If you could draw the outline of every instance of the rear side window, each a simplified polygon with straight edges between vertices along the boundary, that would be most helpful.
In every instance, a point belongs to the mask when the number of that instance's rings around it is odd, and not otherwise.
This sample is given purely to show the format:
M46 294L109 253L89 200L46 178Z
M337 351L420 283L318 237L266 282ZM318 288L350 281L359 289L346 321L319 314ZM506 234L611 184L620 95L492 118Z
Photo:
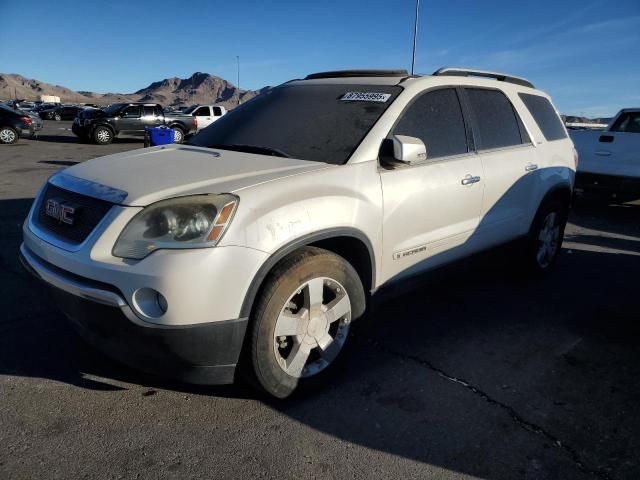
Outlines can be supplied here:
M154 116L154 112L155 108L154 106L144 106L143 109L143 116Z
M405 112L393 131L393 135L403 135L420 138L426 146L428 159L468 153L468 148L465 127L460 103L455 89L447 88L432 91L424 94L415 101Z
M612 127L611 131L617 132L636 133L640 133L640 112L629 112L621 115Z
M201 107L195 112L195 116L210 116L210 112L209 107Z
M519 96L535 120L547 141L559 140L567 137L566 132L558 115L547 98L537 95L519 93Z
M222 111L220 107L213 107L213 112L214 116L220 116L222 115Z
M479 150L484 150L509 147L529 143L529 139L511 103L504 93L497 90L466 88L467 96L476 121L477 131L480 138L476 140Z

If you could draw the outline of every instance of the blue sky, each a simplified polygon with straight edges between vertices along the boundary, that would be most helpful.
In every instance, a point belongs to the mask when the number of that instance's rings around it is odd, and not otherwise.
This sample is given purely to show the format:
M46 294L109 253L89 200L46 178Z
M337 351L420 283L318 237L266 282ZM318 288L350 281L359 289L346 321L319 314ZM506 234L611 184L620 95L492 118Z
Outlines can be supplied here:
M79 1L0 0L2 23L0 30L0 72L14 73L79 90L128 93L170 76L188 77L195 71L209 72L236 83L236 54L241 57L241 88L254 88L273 85L317 71L348 68L409 68L415 0L233 1L139 1L133 0ZM416 72L429 73L441 66L467 66L502 71L526 77L552 95L560 112L588 116L611 115L624 106L640 106L640 0L552 0L520 1L422 0Z

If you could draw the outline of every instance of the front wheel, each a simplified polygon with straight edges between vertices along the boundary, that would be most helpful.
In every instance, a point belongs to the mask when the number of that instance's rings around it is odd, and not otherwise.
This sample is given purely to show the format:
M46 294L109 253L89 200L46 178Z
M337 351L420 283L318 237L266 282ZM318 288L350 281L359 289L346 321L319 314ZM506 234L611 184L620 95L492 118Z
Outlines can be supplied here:
M17 142L19 138L17 131L10 127L6 126L1 128L0 129L0 143L7 144L13 144Z
M54 117L54 120L57 121L61 121L62 119L62 118L60 114L56 114Z
M102 145L106 145L111 143L113 139L113 135L112 131L108 128L104 127L97 127L93 133L93 139L96 144Z
M329 377L347 345L352 322L361 317L365 310L365 296L362 283L353 267L342 258L328 251L312 247L304 247L285 259L269 274L255 307L251 322L247 364L253 381L268 393L278 398L286 398L301 386L322 383Z
M527 239L527 243L525 249L525 261L529 269L537 273L545 273L553 269L560 253L566 224L568 215L568 205L558 200L549 200L540 207L533 222Z

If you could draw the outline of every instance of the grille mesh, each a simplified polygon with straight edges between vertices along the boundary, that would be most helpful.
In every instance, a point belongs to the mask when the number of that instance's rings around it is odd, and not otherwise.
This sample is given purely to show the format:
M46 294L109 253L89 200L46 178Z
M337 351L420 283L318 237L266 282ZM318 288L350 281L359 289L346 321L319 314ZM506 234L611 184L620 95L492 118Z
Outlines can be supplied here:
M85 240L111 208L112 203L90 197L62 189L49 183L40 198L40 202L35 213L33 221L40 228L71 244L80 244ZM46 204L49 199L72 204L76 207L73 217L73 225L66 224L46 214Z

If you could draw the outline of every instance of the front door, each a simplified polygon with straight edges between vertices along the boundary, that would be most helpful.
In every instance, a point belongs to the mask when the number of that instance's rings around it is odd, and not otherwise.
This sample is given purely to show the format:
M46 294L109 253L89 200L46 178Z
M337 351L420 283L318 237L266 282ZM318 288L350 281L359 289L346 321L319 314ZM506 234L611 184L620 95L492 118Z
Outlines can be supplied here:
M135 133L133 132L141 133L143 130L142 124L140 119L141 115L141 105L132 105L125 108L121 113L120 118L118 122L119 131L127 133Z
M460 258L474 250L474 233L478 225L483 196L484 183L482 165L479 156L473 152L469 140L469 130L465 122L457 90L453 87L432 90L422 94L408 107L388 136L405 135L419 138L426 144L427 160L414 166L392 165L381 166L380 172L383 194L384 217L383 224L383 281L395 279Z

